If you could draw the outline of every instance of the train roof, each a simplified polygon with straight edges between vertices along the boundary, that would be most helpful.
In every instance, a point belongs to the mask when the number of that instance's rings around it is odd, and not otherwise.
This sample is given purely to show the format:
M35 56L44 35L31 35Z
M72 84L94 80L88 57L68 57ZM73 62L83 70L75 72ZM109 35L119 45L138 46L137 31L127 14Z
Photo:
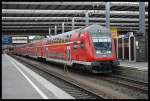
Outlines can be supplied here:
M110 34L111 33L110 29L107 28L103 26L96 24L94 24L87 27L85 27L83 28L84 27L77 29L75 29L71 31L65 32L64 33L52 36L50 38L46 38L38 40L33 41L30 43L28 43L21 46L23 46L28 44L35 43L41 41L47 40L51 38L55 38L63 36L70 35L76 32L78 32L82 31L80 32L87 31L90 33L100 33L101 32L106 34Z
M91 25L83 29L83 31L88 31L90 33L101 33L99 32L109 34L111 33L110 29L107 29L109 28L96 24L92 24L94 25Z
M94 25L91 25L87 27L76 29L75 29L71 31L70 31L60 34L53 36L49 37L51 38L55 37L53 38L58 37L59 37L72 34L76 32L81 32L79 31L83 32L81 31L87 31L91 33L97 33L102 32L103 33L110 34L111 33L110 29L107 28L103 26L96 24L92 24ZM48 39L50 38L46 38L44 39Z

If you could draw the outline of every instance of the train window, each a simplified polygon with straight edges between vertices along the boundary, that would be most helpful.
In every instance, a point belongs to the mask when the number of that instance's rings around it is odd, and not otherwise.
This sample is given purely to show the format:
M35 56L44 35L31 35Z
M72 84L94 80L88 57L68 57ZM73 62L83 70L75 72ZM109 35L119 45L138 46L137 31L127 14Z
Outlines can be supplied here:
M56 42L57 44L59 40L57 39L59 38L56 38Z
M81 35L81 32L79 32L78 37L82 36Z
M81 49L84 49L85 47L84 42L81 42Z
M69 38L70 39L69 37L67 41L69 42Z
M58 43L60 43L60 38L58 38Z
M64 42L66 42L66 39L64 37Z
M78 44L75 40L73 48L76 50L78 46Z
M74 44L75 45L79 44L75 41Z
M66 38L66 42L69 42L69 38Z
M61 43L63 43L63 39L61 37Z
M48 40L48 44L51 44L51 40Z
M65 42L67 42L67 39L65 37Z

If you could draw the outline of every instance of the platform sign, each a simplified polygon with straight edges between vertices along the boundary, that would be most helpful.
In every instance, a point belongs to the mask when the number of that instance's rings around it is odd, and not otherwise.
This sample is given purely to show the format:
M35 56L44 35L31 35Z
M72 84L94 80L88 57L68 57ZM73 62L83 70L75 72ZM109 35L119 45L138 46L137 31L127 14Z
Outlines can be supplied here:
M126 33L124 38L127 39L129 38L129 33L128 32Z
M2 44L11 44L12 42L12 37L10 36L2 36Z
M27 39L28 40L29 39L25 36L26 37L20 36L13 36L12 39L12 43L28 43Z
M119 38L118 37L118 33L117 35L118 29L116 28L111 28L112 35L113 39Z

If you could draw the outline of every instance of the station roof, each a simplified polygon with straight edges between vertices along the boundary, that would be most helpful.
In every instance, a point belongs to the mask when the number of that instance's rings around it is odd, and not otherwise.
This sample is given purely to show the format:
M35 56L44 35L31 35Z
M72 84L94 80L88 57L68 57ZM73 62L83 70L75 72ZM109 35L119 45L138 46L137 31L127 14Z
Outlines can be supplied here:
M64 26L65 32L68 31L72 30L72 19L74 19L74 28L77 29L85 26L86 25L85 18L85 13L88 12L89 18L89 24L99 24L103 26L105 26L106 19L105 16L106 13L105 8L105 2L2 2L2 30L3 34L27 34L31 35L40 34L47 34L48 36L49 26L51 30L51 34L54 34L54 29L56 24L58 32L59 33L63 32L62 31L62 24L64 21ZM116 27L122 30L132 31L136 31L139 30L139 2L110 2L111 7L110 8L110 27ZM145 2L145 19L146 29L148 29L148 2Z

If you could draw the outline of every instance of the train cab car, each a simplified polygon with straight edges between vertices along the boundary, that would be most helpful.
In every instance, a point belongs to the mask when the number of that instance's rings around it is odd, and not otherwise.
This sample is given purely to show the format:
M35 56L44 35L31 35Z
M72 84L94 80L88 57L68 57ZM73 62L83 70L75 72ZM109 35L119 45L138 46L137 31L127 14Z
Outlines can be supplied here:
M73 42L73 47L71 47L72 66L73 65L79 65L77 66L82 68L81 69L87 70L94 73L105 73L112 72L112 68L114 65L118 65L119 63L120 62L116 61L116 54L115 50L114 41L113 42L111 31L105 27L97 25L92 25L90 26L85 28L78 31L78 33L72 34L70 41Z

